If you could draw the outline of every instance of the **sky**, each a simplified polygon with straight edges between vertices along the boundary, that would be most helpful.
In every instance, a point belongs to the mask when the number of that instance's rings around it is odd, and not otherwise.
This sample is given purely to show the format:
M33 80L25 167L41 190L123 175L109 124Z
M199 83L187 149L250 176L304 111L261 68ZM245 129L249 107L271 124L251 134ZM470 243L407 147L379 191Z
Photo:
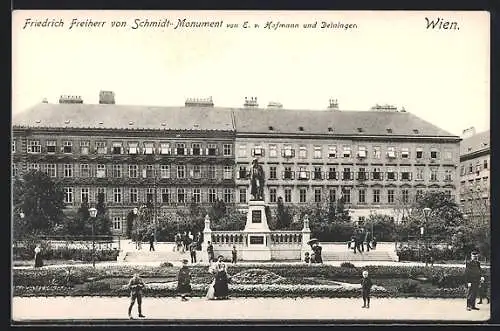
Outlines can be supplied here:
M98 103L99 90L115 91L116 104L168 106L180 106L189 97L212 97L216 107L241 107L245 97L258 97L259 105L265 107L270 100L282 103L284 108L322 110L326 108L331 97L338 100L340 110L369 110L374 104L389 104L401 108L453 134L460 135L465 128L474 126L477 132L489 130L490 124L490 58L489 14L485 12L372 12L368 11L348 12L339 11L307 12L121 11L14 11L13 16L13 78L12 113L20 112L46 99L56 104L60 95L80 95L86 103ZM223 21L222 27L204 28L185 27L175 29L178 19L189 21ZM167 28L133 28L135 19L154 21L168 19L174 24ZM459 29L427 29L427 19L435 21L439 19L454 22ZM33 22L46 20L63 20L63 27L24 27L28 18ZM104 27L70 27L73 19L105 22ZM265 29L266 21L276 23L299 24L299 28ZM356 24L355 28L345 29L321 28L322 21L330 23ZM111 20L127 23L123 28L111 27ZM315 22L318 27L306 29L302 24ZM227 23L239 23L239 28L227 28ZM246 20L252 28L241 28Z

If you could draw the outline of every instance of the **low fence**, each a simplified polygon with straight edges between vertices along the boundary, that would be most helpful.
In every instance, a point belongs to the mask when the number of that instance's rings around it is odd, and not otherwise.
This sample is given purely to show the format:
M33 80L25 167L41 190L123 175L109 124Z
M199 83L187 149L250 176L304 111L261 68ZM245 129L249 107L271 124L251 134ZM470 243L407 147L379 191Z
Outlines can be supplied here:
M92 250L94 245L95 250L121 250L121 242L122 236L116 235L97 235L95 236L42 236L38 237L35 242L32 240L18 240L13 242L13 249L28 247L39 243L46 247L49 247L53 249L69 249Z

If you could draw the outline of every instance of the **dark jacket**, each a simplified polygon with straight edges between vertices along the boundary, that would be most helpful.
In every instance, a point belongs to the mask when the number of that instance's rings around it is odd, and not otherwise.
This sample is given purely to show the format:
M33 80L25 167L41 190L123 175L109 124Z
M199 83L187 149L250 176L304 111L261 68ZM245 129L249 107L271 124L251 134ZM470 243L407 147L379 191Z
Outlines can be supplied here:
M368 292L371 290L372 285L373 285L370 277L369 276L366 278L363 277L361 280L361 286L363 291Z
M212 244L210 244L209 246L208 244L207 251L209 254L213 254L214 253L214 249Z
M180 293L187 293L191 291L191 284L190 286L191 277L189 268L186 266L182 266L180 270L179 269L178 278L177 291Z
M130 290L132 294L137 294L141 295L142 293L143 288L144 290L145 285L143 281L140 277L136 278L131 278L127 286Z
M487 281L480 283L479 286L479 292L482 296L486 296L488 294L489 286L486 282Z
M480 262L476 260L471 260L466 263L465 275L465 279L467 283L472 283L479 282L481 277L481 271Z

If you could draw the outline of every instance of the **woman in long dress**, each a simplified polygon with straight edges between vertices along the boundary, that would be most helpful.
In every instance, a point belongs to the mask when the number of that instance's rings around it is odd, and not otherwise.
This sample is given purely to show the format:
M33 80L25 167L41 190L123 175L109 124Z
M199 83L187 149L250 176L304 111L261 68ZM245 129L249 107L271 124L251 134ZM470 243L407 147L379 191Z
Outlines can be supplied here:
M41 254L41 248L40 244L38 244L35 249L35 258L34 256L35 264L35 268L41 267L43 266L43 262Z
M219 256L218 261L215 265L214 271L215 271L214 295L216 299L228 299L228 288L229 278L226 265L223 261L223 256Z
M209 284L207 292L206 297L208 300L212 300L215 299L214 293L215 291L215 276L210 284ZM209 269L210 274L215 275L215 263L210 262Z

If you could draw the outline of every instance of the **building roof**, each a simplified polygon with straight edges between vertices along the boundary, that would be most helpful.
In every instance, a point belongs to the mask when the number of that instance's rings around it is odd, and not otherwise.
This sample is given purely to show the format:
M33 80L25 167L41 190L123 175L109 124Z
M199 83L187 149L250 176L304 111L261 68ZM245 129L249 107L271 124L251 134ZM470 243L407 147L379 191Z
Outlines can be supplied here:
M237 133L267 133L274 132L278 133L309 134L371 135L400 136L400 135L421 136L457 137L429 123L408 112L386 111L337 111L333 110L321 111L272 109L240 109L234 112L235 116L236 129Z
M234 131L231 113L223 109L213 108L169 107L159 107L124 105L108 104L78 104L64 103L60 104L40 103L25 111L14 115L12 121L14 126L53 128L91 128L124 129L169 130L207 130Z
M469 154L475 153L481 151L490 149L490 130L479 133L477 133L469 137L462 140L460 144L460 155L463 156Z
M64 103L60 104L40 103L25 111L14 115L12 122L14 126L48 128L86 128L172 130L212 130L235 131L242 134L297 134L309 135L313 134L358 135L448 137L459 138L408 112L388 111L374 111L300 110L249 108L191 107L159 107L106 104L78 104Z

